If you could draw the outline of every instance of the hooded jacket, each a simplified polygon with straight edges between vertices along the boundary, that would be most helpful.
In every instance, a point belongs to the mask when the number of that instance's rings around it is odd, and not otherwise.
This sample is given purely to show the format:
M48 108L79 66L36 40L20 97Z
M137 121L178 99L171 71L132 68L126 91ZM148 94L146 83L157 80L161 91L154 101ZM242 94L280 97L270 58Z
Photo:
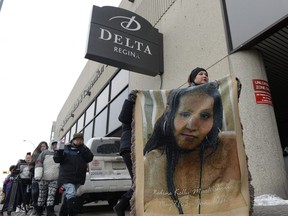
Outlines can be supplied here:
M60 163L60 170L59 174L58 183L60 185L68 183L84 185L86 177L87 163L91 162L92 161L94 156L93 154L88 147L83 144L76 147L70 143L67 145L65 145L64 150L59 150L55 151L54 156L53 158L56 163Z

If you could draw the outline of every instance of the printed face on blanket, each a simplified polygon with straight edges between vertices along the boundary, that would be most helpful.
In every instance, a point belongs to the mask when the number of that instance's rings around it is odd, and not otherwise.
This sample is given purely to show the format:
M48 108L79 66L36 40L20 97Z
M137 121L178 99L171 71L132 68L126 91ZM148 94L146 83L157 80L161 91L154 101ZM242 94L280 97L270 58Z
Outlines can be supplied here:
M220 92L219 94L217 82L210 83L171 91L169 95L166 109L155 124L153 132L144 149L144 211L148 213L163 214L198 214L220 212L228 211L234 208L239 208L246 205L241 192L240 181L241 177L237 149L236 135L235 131L225 131L221 132L223 117L223 107Z

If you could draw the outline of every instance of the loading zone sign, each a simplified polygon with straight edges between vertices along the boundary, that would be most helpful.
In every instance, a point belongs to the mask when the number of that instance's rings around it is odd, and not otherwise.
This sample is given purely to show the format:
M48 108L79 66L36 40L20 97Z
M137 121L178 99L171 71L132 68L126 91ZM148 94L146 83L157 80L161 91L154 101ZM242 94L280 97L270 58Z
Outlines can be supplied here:
M272 103L272 99L268 82L266 80L254 79L253 78L253 82L254 92L257 105L258 104L264 104L273 105Z

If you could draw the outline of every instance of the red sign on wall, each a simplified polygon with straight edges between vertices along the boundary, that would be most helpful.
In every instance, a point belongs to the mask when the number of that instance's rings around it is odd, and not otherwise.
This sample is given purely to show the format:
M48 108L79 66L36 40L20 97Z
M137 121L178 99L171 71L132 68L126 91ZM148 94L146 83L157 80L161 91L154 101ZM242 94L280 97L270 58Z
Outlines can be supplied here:
M257 105L258 104L264 104L273 105L272 103L272 99L268 82L265 80L255 79L251 80L253 81L254 92Z

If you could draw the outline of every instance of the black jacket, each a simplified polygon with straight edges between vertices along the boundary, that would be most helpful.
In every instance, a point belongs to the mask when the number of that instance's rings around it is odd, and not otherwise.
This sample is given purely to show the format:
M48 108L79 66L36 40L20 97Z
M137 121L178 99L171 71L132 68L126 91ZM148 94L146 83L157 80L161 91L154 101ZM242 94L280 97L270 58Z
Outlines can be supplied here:
M76 148L70 144L69 145L65 145L64 150L59 150L55 151L53 159L54 159L55 163L60 163L60 168L58 181L59 185L65 184L68 183L84 185L86 177L87 163L91 162L93 159L93 154L88 147L84 145L85 144L79 146Z
M120 144L120 154L125 151L130 151L131 153L131 145L132 145L131 141L132 133L132 129L131 125L133 117L133 111L135 102L126 99L123 104L122 109L120 113L118 118L119 120L122 124L122 130Z

